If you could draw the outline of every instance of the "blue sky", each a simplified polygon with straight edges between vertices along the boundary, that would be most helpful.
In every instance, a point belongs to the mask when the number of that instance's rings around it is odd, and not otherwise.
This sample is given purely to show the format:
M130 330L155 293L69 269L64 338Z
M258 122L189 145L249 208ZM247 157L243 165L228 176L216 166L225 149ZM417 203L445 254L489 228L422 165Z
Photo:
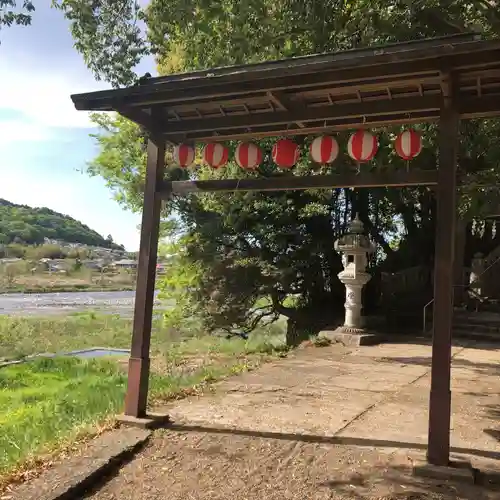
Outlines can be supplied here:
M139 236L137 228L141 217L124 210L112 199L112 194L100 178L90 178L81 171L96 153L96 146L88 134L94 131L87 113L75 110L70 99L70 94L110 88L105 82L96 82L74 48L68 25L61 13L50 8L50 0L35 3L37 9L31 26L5 28L0 31L0 198L32 206L45 206L76 218L105 236L111 234L116 242L123 244L129 250L138 250ZM147 58L136 71L142 75L147 71L155 74L153 60Z

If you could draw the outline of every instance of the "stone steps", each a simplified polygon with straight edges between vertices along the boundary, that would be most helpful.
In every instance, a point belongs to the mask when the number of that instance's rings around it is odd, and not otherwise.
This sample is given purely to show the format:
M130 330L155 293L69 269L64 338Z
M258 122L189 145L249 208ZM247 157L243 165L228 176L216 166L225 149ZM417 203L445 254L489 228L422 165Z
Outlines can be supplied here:
M493 312L478 312L456 311L454 315L453 326L453 335L456 337L484 340L500 341L500 314Z
M500 342L500 314L495 312L471 312L458 310L454 312L453 327L453 337L475 340L482 340L487 341ZM430 318L429 326L432 324ZM432 333L429 328L429 334Z

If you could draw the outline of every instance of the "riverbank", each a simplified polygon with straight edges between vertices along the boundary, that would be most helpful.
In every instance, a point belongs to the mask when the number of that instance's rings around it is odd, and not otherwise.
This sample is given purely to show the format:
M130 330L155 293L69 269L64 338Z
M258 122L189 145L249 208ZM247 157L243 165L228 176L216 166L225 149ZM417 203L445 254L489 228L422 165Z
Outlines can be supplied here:
M133 314L135 295L135 291L73 291L75 292L31 293L33 294L13 293L0 295L0 315L23 317L52 317L57 316L61 317L79 313L116 314L125 317L131 318ZM161 314L162 310L169 306L169 302L165 303L155 302L156 312Z
M103 273L87 269L78 271L58 273L41 272L27 273L17 273L12 270L8 272L4 270L0 275L0 294L17 293L45 293L91 291L131 291L135 289L135 273L124 271Z
M85 292L91 291L98 292L111 292L134 291L136 286L132 285L113 285L103 286L95 284L77 284L73 285L62 285L40 286L35 285L30 287L21 285L0 289L0 295L16 293L28 294L47 293L62 293Z
M127 355L99 359L63 358L40 358L21 364L0 368L0 448L4 452L0 456L0 487L13 480L21 480L40 468L56 454L60 453L77 442L114 425L114 415L120 412L126 387ZM235 373L251 369L283 352L283 331L277 326L256 332L246 341L240 338L228 339L205 335L195 330L190 337L182 337L176 332L163 328L161 321L156 319L151 344L152 366L150 403L157 403L201 391L209 384ZM37 353L47 352L56 353L98 346L128 349L130 345L131 320L109 315L91 314L75 314L64 318L26 318L0 317L0 359L18 359Z

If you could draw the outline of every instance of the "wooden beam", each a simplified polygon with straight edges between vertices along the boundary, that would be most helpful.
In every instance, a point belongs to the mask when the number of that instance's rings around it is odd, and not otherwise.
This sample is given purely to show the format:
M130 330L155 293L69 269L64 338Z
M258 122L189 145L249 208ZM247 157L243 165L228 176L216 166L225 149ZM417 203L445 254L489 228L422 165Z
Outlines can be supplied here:
M130 89L119 89L115 92L126 90L130 92L116 93L112 102L93 93L88 95L90 100L81 101L78 95L72 97L77 110L109 110L116 109L121 106L132 107L190 105L194 105L200 102L212 102L216 100L229 101L248 97L263 96L268 92L297 92L319 88L342 86L344 87L355 86L359 82L372 81L390 82L391 78L407 78L413 80L439 74L439 66L434 59L426 60L405 62L398 64L388 64L381 66L357 67L342 69L311 72L306 72L291 81L293 77L283 74L276 76L267 75L266 79L252 79L250 73L247 80L236 83L226 82L215 79L211 79L177 82L152 84L134 92ZM192 83L198 83L193 88Z
M160 113L156 109L154 117L139 108L124 107L120 107L117 111L126 118L140 125L148 131L154 134L158 134L168 126L166 121Z
M127 391L125 402L125 415L141 418L146 416L146 412L150 366L150 360L149 356L151 333L158 245L160 216L162 202L158 192L159 187L163 181L165 165L165 144L162 138L152 137L148 142L145 186L137 276L131 351L129 362ZM167 198L165 191L162 197Z
M409 81L417 81L439 75L439 68L435 61L428 60L411 63L391 64L374 71L372 67L351 68L343 70L320 72L302 75L291 82L291 77L282 76L262 81L257 80L243 81L237 85L217 85L217 81L208 87L182 90L175 89L163 90L158 89L155 93L141 99L137 96L133 98L123 98L127 106L134 107L141 107L147 105L166 105L173 106L180 105L184 106L200 102L212 102L220 100L225 102L265 95L268 92L280 92L295 93L340 87L346 90L350 87L355 88L364 82L372 84L379 82L388 86L392 80L400 81L405 78Z
M480 97L460 97L458 105L459 107L460 118L464 119L483 118L488 118L498 116L500 113L500 94L494 95L484 95Z
M457 157L459 130L458 90L454 73L446 73L444 77L443 88L444 96L439 125L439 158L437 200L436 240L434 271L434 316L432 350L431 384L429 413L428 460L432 465L449 466L451 403L451 345L452 341L454 260L456 213L457 169Z
M165 136L173 136L185 133L191 133L207 131L215 131L276 125L283 125L300 122L320 121L353 117L366 117L370 116L409 113L439 110L441 103L441 95L432 95L434 96L397 98L390 100L385 100L333 105L321 107L310 107L302 106L296 111L263 112L246 115L208 119L196 119L180 121L169 121Z
M295 176L287 174L278 175L270 178L246 179L229 179L194 181L176 181L164 183L159 190L159 195L163 198L168 197L171 193L183 195L190 193L248 191L273 191L319 189L330 189L346 187L396 187L416 185L432 186L437 184L437 172L432 170L427 171L419 170L399 171L384 173L350 173L330 175Z
M195 142L202 142L238 140L255 140L269 137L284 136L300 136L320 133L320 134L345 130L350 130L359 128L366 129L391 125L397 125L428 122L433 122L439 120L439 110L422 113L414 113L409 117L407 113L399 115L358 117L354 117L343 119L328 120L325 127L325 119L320 123L311 123L304 128L294 126L284 127L280 125L276 126L268 126L254 130L243 129L233 130L228 130L221 133L206 132L168 136L167 141L174 143L181 143L187 140Z
M289 112L291 111L298 112L303 111L304 107L302 104L292 102L286 95L281 92L268 92L267 94L272 101L274 102L284 110ZM297 125L301 128L305 128L305 125L301 122L297 122Z

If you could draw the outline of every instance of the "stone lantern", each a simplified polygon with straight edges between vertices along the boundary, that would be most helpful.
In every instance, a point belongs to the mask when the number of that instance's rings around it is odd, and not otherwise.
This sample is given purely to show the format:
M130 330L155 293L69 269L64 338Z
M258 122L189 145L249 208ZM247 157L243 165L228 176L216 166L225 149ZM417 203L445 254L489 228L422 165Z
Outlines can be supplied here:
M362 307L362 289L371 278L370 274L365 271L368 263L368 255L375 251L375 246L364 233L364 226L357 214L356 217L351 223L347 233L336 241L334 247L336 251L342 253L342 261L344 268L338 275L341 282L345 285L346 289L345 316L344 325L338 329L338 333L363 333L363 319L361 315Z

